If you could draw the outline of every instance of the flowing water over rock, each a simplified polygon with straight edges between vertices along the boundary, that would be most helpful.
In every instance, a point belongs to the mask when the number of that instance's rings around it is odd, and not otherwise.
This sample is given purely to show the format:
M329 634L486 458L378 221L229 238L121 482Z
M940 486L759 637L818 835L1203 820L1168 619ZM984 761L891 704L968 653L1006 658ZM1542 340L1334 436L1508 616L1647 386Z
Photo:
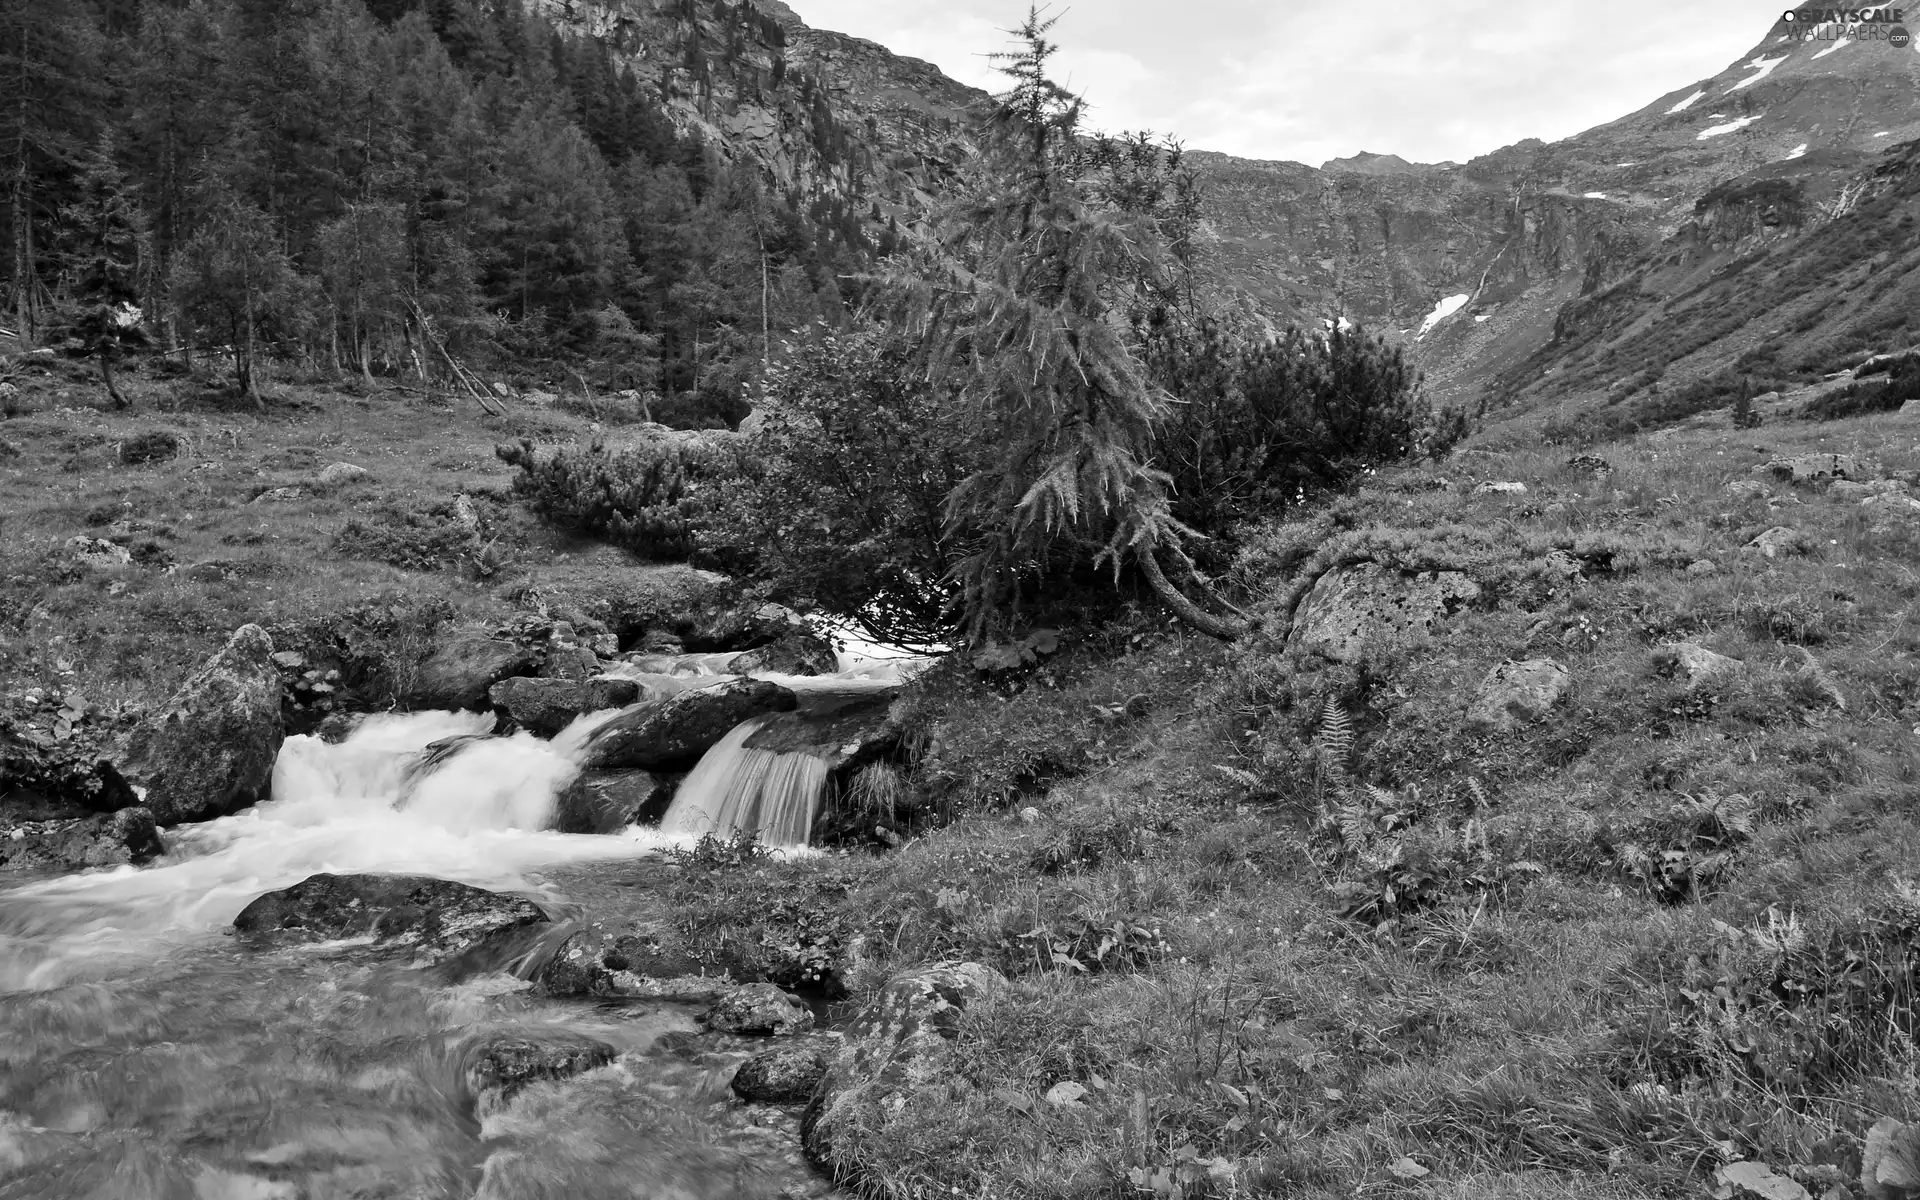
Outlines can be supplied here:
M578 837L542 831L595 717L583 718L555 739L481 737L491 721L463 713L370 718L340 746L291 737L276 766L273 802L234 816L169 832L169 852L153 865L36 882L0 892L0 1199L154 1197L235 1200L354 1198L768 1197L829 1194L799 1160L790 1114L742 1107L726 1097L727 1078L752 1044L698 1033L692 1010L663 1003L595 1006L551 1000L504 970L510 954L424 964L362 939L263 952L230 935L232 920L254 898L319 873L388 872L428 875L526 896L560 920L576 915L563 892L570 872L600 876L662 845L657 832Z

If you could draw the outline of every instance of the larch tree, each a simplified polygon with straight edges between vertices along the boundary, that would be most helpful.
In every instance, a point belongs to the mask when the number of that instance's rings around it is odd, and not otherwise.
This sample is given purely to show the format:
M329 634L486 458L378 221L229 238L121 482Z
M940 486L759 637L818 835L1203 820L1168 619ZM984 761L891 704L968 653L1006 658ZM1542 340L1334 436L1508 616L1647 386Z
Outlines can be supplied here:
M141 302L140 279L149 244L147 224L118 163L114 140L108 135L82 160L77 199L62 213L68 281L73 300L70 319L71 329L88 354L98 361L107 391L117 409L129 406L113 375L113 364L125 351L147 345Z

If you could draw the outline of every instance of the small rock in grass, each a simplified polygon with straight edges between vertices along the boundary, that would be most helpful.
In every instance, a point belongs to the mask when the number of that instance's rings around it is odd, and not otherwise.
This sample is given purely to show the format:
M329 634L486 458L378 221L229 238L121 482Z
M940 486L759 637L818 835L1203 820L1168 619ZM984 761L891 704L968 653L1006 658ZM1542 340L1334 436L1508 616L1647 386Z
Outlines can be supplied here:
M106 569L128 565L133 561L130 550L104 539L81 536L70 537L65 544L66 551L81 565L94 569Z
M1490 671L1483 684L1480 695L1469 711L1467 719L1470 727L1480 732L1507 732L1541 718L1564 696L1571 686L1570 671L1558 661L1543 658L1501 664Z
M1719 569L1718 565L1711 560L1701 559L1690 564L1686 569L1686 574L1695 577L1700 577L1715 574Z
M1747 1161L1724 1164L1715 1172L1716 1188L1714 1194L1717 1200L1811 1200L1811 1195L1802 1185L1788 1177L1777 1174L1763 1164Z
M1769 462L1766 467L1777 479L1799 486L1823 486L1838 480L1860 480L1864 473L1858 461L1849 455L1830 453L1814 453L1777 458Z
M1865 1200L1920 1200L1920 1126L1909 1125L1890 1117L1877 1121L1867 1133L1863 1147L1860 1182Z
M1760 553L1764 557L1773 558L1806 553L1810 547L1806 537L1799 531L1790 527L1776 526L1755 537L1744 549Z
M1513 481L1488 481L1477 486L1474 490L1474 494L1478 495L1489 494L1512 495L1522 495L1528 493L1528 488L1524 483Z
M364 481L371 476L366 469L356 465L344 462L335 462L322 470L316 478L317 484L324 488L334 488Z
M1727 483L1723 490L1729 495L1737 499L1754 499L1765 498L1771 494L1771 489L1764 483L1757 480L1739 479Z
M1685 677L1690 689L1713 685L1727 680L1745 671L1746 667L1742 661L1718 654L1693 643L1680 642L1659 646L1653 652L1653 660L1658 667Z

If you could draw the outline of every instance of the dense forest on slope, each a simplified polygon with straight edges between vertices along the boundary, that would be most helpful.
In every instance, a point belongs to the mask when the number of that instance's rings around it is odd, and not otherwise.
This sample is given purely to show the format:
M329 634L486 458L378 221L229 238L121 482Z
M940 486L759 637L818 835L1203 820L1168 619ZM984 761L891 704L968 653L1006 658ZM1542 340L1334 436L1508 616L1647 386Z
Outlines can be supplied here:
M258 346L372 374L430 370L440 351L564 362L600 387L659 394L648 415L688 425L739 417L741 380L762 362L764 334L842 312L851 275L893 236L842 197L777 193L762 174L675 128L656 95L602 41L564 34L514 0L99 0L72 4L0 0L0 143L10 164L0 201L7 307L25 345L88 335L87 313L105 308L173 346L232 348L243 389ZM738 36L703 50L722 63L747 36L778 40L779 27L745 3L717 6ZM811 79L784 79L813 114L813 136L831 152L840 132Z

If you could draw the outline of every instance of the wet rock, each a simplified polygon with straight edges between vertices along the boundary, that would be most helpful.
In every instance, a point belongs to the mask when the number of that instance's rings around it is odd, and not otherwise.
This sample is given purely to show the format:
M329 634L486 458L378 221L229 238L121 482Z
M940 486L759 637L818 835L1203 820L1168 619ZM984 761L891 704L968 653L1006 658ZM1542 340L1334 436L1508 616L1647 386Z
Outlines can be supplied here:
M636 705L597 729L587 743L585 765L594 768L658 769L690 765L738 724L752 717L795 709L797 702L793 692L768 681L739 679L716 686L683 692L662 701Z
M1686 680L1690 689L1717 685L1727 682L1745 671L1746 665L1739 660L1718 654L1693 643L1682 642L1663 645L1654 649L1652 657L1656 667Z
M1744 547L1745 551L1757 553L1767 558L1785 557L1808 552L1810 544L1806 536L1796 529L1784 526L1776 526L1758 535Z
M1920 1127L1888 1117L1879 1120L1868 1131L1863 1144L1860 1183L1864 1200L1920 1200Z
M249 806L267 797L275 758L283 739L281 674L272 660L273 644L259 625L242 626L163 706L140 721L119 744L112 757L122 775L144 791L143 802L161 825L211 819Z
M510 717L522 727L544 737L552 737L583 713L626 707L639 698L642 689L636 681L622 679L567 679L516 677L503 680L489 688L488 695L492 706Z
M315 480L316 484L323 489L333 489L365 481L370 478L370 473L365 468L345 462L335 462L320 471Z
M145 863L165 852L152 812L137 806L110 813L41 821L17 821L0 805L0 870L67 870Z
M808 1157L845 1180L857 1180L872 1160L872 1150L861 1142L862 1134L882 1137L915 1095L951 1084L954 1058L950 1045L961 1014L973 1003L996 994L1006 985L1002 976L982 964L947 962L911 971L894 979L851 1023L801 1122L802 1143Z
M764 982L745 985L728 993L702 1016L702 1021L714 1032L754 1036L781 1036L805 1032L814 1026L814 1014L803 1003L773 984Z
M116 811L138 805L139 797L106 757L106 732L89 721L66 724L66 737L60 736L62 716L58 711L47 713L42 706L18 703L0 707L0 788L9 801L29 793L56 806L58 811L34 818L76 816Z
M1777 479L1799 486L1812 487L1823 486L1842 479L1859 480L1865 475L1861 466L1851 455L1829 453L1813 453L1773 459L1765 467Z
M1410 574L1373 563L1365 563L1329 572L1318 581L1299 606L1289 646L1342 662L1358 661L1369 642L1430 640L1435 627L1448 615L1478 598L1481 589L1462 572L1440 571Z
M578 834L610 834L634 824L657 824L666 811L682 776L637 770L614 771L592 770L583 771L557 800L555 826L558 832Z
M1469 727L1479 732L1509 732L1543 717L1571 689L1571 674L1564 665L1551 658L1501 663L1488 674L1467 718Z
M549 649L539 669L540 677L553 680L587 680L599 674L603 668L598 655L591 648L575 645L556 645Z
M741 983L724 967L713 969L666 945L659 938L637 933L615 934L599 926L591 926L567 937L538 973L537 980L550 995L661 999L689 1002L715 1002L732 991Z
M797 1103L809 1100L826 1074L827 1064L824 1056L817 1050L803 1046L783 1046L762 1053L742 1064L734 1075L730 1086L735 1095L744 1101L763 1103Z
M513 1033L502 1033L482 1038L469 1046L464 1073L468 1086L475 1095L493 1091L499 1100L508 1098L531 1083L563 1079L610 1064L615 1056L615 1048L601 1040L567 1030L556 1029Z
M1723 490L1731 497L1741 500L1763 499L1771 496L1771 489L1764 482L1748 479L1737 479L1726 484Z
M487 705L489 689L501 680L530 673L536 665L536 654L524 646L471 631L453 635L440 642L419 668L408 698L416 708L480 710Z
M133 556L127 548L104 539L81 536L70 537L65 544L65 550L76 563L91 569L107 569L131 565Z
M410 948L442 957L457 955L548 922L548 917L531 900L487 891L461 883L422 876L373 874L339 875L318 873L291 887L267 893L250 902L235 919L234 928L258 945L276 946L371 936L382 945Z
M809 629L796 629L783 634L773 642L741 654L731 662L729 669L737 674L766 673L799 676L816 676L834 674L838 669L838 657L830 641Z
M324 717L313 730L312 735L323 742L330 744L338 744L345 741L366 719L366 714L336 712Z

